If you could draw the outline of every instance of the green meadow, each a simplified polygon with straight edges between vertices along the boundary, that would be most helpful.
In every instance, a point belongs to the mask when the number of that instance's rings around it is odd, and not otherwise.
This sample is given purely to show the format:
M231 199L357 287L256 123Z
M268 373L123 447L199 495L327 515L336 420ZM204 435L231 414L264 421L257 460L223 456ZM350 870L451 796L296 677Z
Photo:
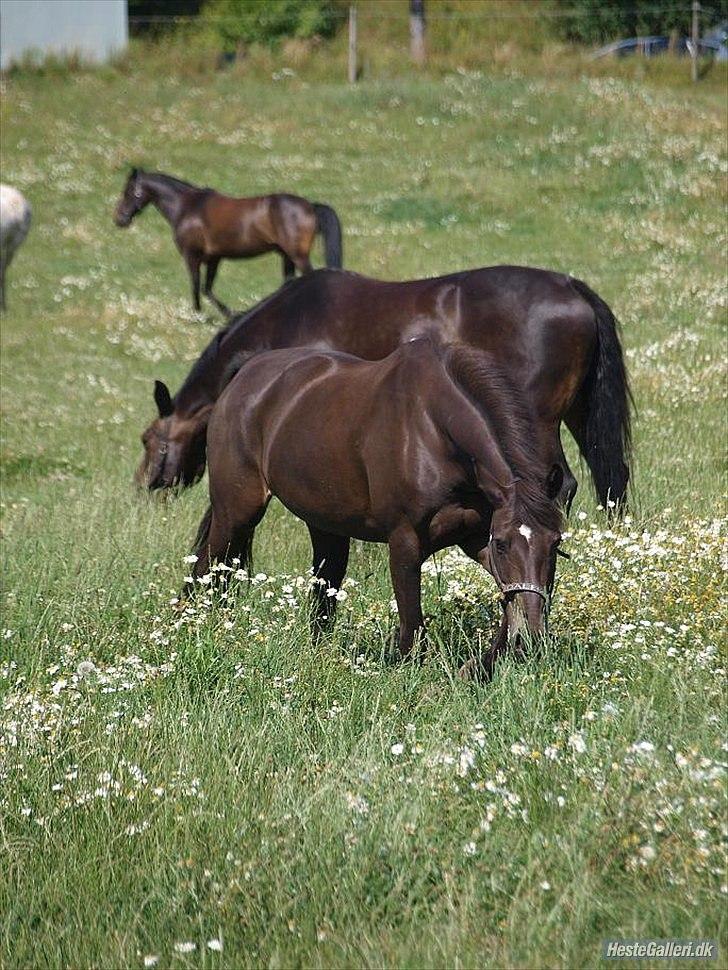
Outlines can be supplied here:
M605 938L711 938L726 948L725 497L726 389L725 74L691 87L670 75L549 70L544 60L489 70L444 68L432 77L385 72L354 87L304 71L157 72L134 61L103 71L20 72L2 79L2 180L21 189L33 206L32 231L8 273L8 311L2 319L3 612L0 627L0 967L593 967ZM211 309L191 311L186 272L164 219L150 208L125 232L112 225L112 209L132 162L241 196L285 189L334 206L344 225L345 266L381 278L404 279L499 263L528 264L574 273L600 293L620 319L636 404L634 485L629 518L612 526L598 507L567 431L563 438L581 486L569 522L547 650L527 663L504 662L487 686L458 682L457 664L495 630L500 611L493 580L451 552L427 564L424 587L431 648L422 666L391 664L386 652L396 620L383 548L356 543L335 632L315 646L307 630L308 535L281 506L271 508L255 540L256 579L175 609L196 527L206 505L206 482L167 502L139 496L131 486L143 429L153 416L152 381L162 378L175 390L221 321ZM278 258L222 264L215 289L226 303L243 310L281 281Z

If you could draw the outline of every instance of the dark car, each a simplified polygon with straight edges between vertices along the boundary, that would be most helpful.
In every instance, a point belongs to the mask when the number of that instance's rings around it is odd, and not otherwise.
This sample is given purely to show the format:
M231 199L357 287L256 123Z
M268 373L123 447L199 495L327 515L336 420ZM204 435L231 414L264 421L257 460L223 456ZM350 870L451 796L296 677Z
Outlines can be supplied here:
M680 56L692 55L692 41L685 37L679 37L674 41L668 36L646 36L631 38L613 42L599 49L592 55L595 59L610 55L621 57L637 53L646 57L650 57L671 52ZM728 23L724 23L702 37L698 43L700 55L711 55L717 60L728 60Z

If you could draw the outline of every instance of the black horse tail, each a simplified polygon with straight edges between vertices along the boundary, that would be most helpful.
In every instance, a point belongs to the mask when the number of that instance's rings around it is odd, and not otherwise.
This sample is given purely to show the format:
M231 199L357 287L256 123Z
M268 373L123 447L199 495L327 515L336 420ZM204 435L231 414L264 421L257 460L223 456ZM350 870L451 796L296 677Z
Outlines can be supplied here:
M606 508L609 501L624 509L632 458L631 441L631 408L633 404L619 333L619 325L609 306L582 281L571 277L571 285L593 309L597 327L597 351L580 393L584 408L578 443L591 472L598 498Z
M341 223L334 209L326 204L312 203L317 221L317 230L322 236L324 243L326 267L331 268L342 268L343 262L343 251Z
M213 506L209 505L199 525L193 548L193 554L199 557L208 546L213 514ZM236 553L240 560L242 566L250 573L253 566L252 550L254 530L250 529L239 535L239 545L236 545Z

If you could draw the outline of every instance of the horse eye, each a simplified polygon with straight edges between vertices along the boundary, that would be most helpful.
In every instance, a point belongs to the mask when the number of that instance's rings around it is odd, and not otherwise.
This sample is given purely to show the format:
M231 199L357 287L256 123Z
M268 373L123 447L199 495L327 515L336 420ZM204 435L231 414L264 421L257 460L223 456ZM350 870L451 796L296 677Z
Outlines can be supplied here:
M505 540L501 539L496 539L496 548L499 553L504 554L508 551L508 544Z

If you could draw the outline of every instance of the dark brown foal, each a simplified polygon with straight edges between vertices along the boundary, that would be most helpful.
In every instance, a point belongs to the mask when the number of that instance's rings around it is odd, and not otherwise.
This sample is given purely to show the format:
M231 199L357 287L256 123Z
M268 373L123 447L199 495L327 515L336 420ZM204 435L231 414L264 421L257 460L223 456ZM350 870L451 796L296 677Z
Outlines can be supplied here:
M250 258L273 251L282 255L284 280L292 277L297 269L301 274L311 271L310 255L315 235L321 233L324 240L327 267L340 268L342 264L341 225L332 207L289 194L277 194L247 198L234 198L220 194L209 188L201 188L162 173L150 173L134 168L129 176L115 211L115 221L118 227L127 227L138 213L151 202L171 225L176 245L184 258L191 278L193 303L196 310L200 310L201 266L207 266L203 293L226 316L230 316L230 309L215 296L212 289L221 259Z
M555 499L563 481L560 467L543 464L529 413L517 390L487 355L461 347L440 348L427 338L409 341L383 361L369 363L344 354L296 349L261 353L243 366L216 405L207 431L211 507L198 532L194 578L206 575L212 562L238 556L249 565L254 531L273 495L308 524L312 542L314 574L323 582L315 595L315 622L319 627L332 617L336 600L326 592L341 586L347 566L350 538L388 543L391 576L399 613L399 648L403 657L410 653L423 623L420 598L420 568L425 559L439 549L455 544L492 572L505 597L504 628L483 663L489 669L509 643L543 632L562 520Z

